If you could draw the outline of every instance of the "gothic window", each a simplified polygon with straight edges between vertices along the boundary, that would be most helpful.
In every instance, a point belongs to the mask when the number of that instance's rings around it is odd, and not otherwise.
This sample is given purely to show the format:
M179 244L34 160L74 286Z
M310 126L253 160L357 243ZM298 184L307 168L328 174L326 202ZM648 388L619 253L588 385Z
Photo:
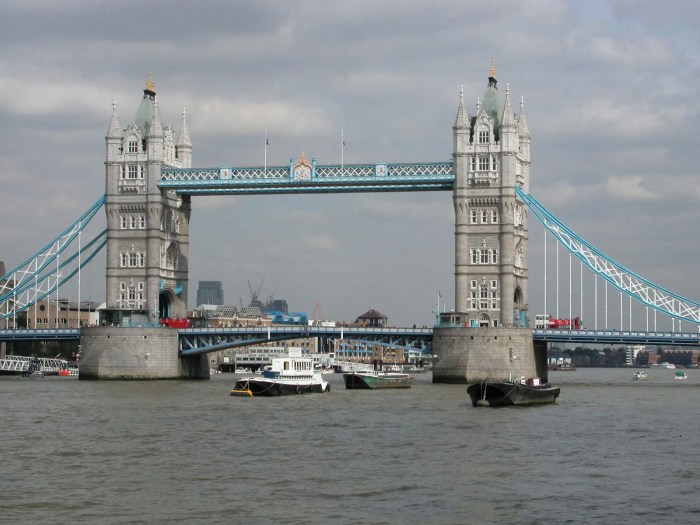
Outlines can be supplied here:
M143 252L139 252L138 255L138 266L141 267L145 267L145 253Z
M144 178L144 167L141 163L138 167L139 178L142 179Z
M472 224L477 223L478 214L477 210L471 210L470 219L470 221Z
M481 249L480 260L481 264L488 264L489 262L489 250L485 249L483 249L482 251Z
M488 220L488 214L487 210L482 210L481 213L481 222L485 224Z
M129 165L128 168L128 178L131 179L136 179L137 177L137 166L135 165Z
M488 299L489 293L488 295L488 290L484 287L483 286L480 292L480 296L479 307L482 309L488 309L489 302Z
M472 309L476 309L478 300L477 295L477 291L473 291L471 292L470 301L470 308Z
M132 267L137 267L137 254L133 252L129 254L129 266Z
M497 309L497 295L496 291L492 291L491 294L491 308L493 309Z
M126 267L128 264L128 258L126 253L121 253L120 256L120 266L122 267Z
M478 132L478 142L481 144L488 143L489 141L489 134L488 130L482 130Z
M492 289L496 289L497 287L497 280L491 280L490 285Z
M498 211L496 210L492 210L491 213L491 222L495 224L498 223Z
M139 228L141 229L145 229L146 227L146 219L145 215L139 215Z
M471 252L471 260L472 264L478 264L479 250L476 249L472 249Z
M491 168L493 171L497 171L498 167L497 166L497 157L495 156L491 156Z
M128 227L128 216L126 215L120 215L120 229L127 229Z
M134 301L136 298L136 293L134 288L132 287L130 287L128 291L128 297L129 301Z
M130 138L128 142L128 152L131 153L137 153L138 149L138 142L136 139Z
M491 252L491 261L493 264L497 264L498 262L498 250L496 249L492 249Z
M122 165L119 166L119 171L120 179L124 179L125 177L125 173L124 166Z
M489 167L489 157L481 156L483 157L479 157L479 171L488 171Z
M470 168L472 172L476 171L476 159L473 155L471 158L470 156Z
M471 280L470 283L470 288L472 289L476 289L477 287L477 281L475 280Z
M125 291L126 289L126 283L124 282L120 282L120 291Z
M129 228L132 229L136 229L136 217L132 215L129 218Z

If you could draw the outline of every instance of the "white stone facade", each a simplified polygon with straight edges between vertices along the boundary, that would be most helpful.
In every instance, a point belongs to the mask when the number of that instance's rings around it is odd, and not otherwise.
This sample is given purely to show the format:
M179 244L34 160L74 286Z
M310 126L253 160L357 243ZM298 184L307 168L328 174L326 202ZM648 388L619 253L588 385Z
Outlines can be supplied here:
M109 129L106 138L106 172L105 203L108 233L106 273L106 310L123 312L126 317L131 312L140 319L155 321L160 317L185 317L187 304L190 198L177 195L174 191L162 191L157 187L162 167L191 168L192 147L183 109L181 128L177 142L172 128L162 126L154 85L149 75L139 109L134 120L124 128L119 125L115 100Z
M528 237L527 208L515 198L515 185L529 193L530 171L530 134L525 118L522 101L519 114L515 115L511 109L509 88L507 88L503 106L499 102L494 69L492 69L483 103L477 99L476 114L472 117L464 110L464 98L462 93L453 132L453 154L456 178L453 195L455 218L455 308L466 326L497 327L523 327L527 326L528 295L527 291L528 273L527 244Z

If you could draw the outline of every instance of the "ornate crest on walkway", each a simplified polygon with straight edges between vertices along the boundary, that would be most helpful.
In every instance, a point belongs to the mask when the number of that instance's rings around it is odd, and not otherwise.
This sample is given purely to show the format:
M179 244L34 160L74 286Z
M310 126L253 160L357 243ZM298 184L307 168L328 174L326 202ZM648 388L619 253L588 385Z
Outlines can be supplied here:
M308 164L302 152L298 163L294 165L293 173L295 181L311 181L312 168L310 164Z

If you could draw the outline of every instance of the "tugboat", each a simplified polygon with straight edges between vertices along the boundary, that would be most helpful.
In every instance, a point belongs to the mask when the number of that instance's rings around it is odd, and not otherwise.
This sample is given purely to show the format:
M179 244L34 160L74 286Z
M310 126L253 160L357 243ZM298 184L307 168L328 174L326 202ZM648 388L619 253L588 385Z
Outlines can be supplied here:
M554 403L560 392L560 388L542 382L539 377L530 378L526 380L523 376L519 382L509 381L498 381L486 380L469 386L467 392L470 396L473 407L517 406L525 406Z
M237 380L233 388L230 392L230 396L273 396L310 393L330 392L330 384L322 378L321 374L314 370L313 358L302 357L302 352L300 348L290 348L287 356L273 358L271 366L263 372L262 376L246 377Z

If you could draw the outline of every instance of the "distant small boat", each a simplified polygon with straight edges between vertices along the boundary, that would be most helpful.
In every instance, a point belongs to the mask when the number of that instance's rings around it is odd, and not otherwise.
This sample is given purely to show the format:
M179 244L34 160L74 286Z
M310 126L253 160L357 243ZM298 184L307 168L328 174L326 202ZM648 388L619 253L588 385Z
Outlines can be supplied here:
M644 371L638 371L633 374L633 378L636 380L646 380L647 378L647 373Z
M684 370L677 370L674 375L674 379L677 379L682 380L687 379L687 376Z
M506 381L494 381L488 380L473 384L467 388L467 392L470 397L474 407L485 406L490 407L516 405L523 406L554 403L560 392L560 388L541 382L540 378L536 377L526 380L522 378L520 382Z
M79 368L75 365L69 365L64 368L58 369L57 375L61 377L79 377Z
M655 363L650 365L650 367L654 368L658 368L675 369L676 367L674 364L666 362L661 362L663 363Z
M551 371L576 371L576 367L574 363L565 362L567 363L555 364L553 363L548 365L548 370Z

